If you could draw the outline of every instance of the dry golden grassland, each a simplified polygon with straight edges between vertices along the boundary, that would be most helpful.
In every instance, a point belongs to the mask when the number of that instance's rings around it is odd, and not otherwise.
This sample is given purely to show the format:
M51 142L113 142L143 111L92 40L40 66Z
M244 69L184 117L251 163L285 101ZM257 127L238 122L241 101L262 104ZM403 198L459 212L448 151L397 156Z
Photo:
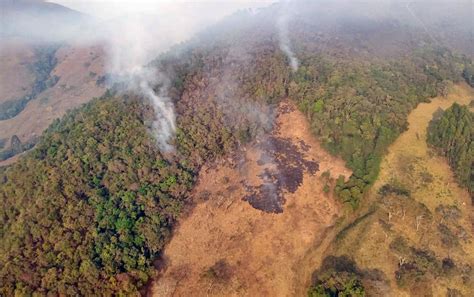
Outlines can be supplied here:
M438 156L428 146L426 142L427 128L435 112L440 108L444 110L456 102L464 105L469 104L474 96L473 90L466 85L455 85L447 97L436 97L429 103L421 103L408 117L409 127L390 147L382 163L379 177L372 189L360 214L372 213L366 217L339 234L333 245L333 252L340 255L347 254L353 256L358 266L364 269L377 269L382 271L387 279L385 288L378 288L380 292L392 291L392 296L446 296L448 289L457 290L465 296L474 296L474 262L473 215L471 202L468 192L457 184L446 160ZM410 271L413 261L426 272L418 277L406 274L406 278L396 274L397 269ZM380 190L386 183L409 191L409 196L391 193L384 195L380 194ZM451 269L447 259L451 259L456 266Z
M294 193L283 192L285 202L282 213L268 213L254 208L242 198L246 195L244 183L250 183L255 186L263 182L261 173L265 169L261 162L263 151L257 146L248 147L244 152L244 158L238 167L222 164L203 169L193 196L197 203L187 216L182 217L170 242L165 249L163 268L150 289L151 296L304 296L309 285L312 271L320 262L320 258L314 257L307 261L307 256L309 252L320 246L324 248L327 244L322 242L341 213L341 207L330 194L323 191L326 180L320 175L328 169L334 177L341 175L350 176L351 172L344 165L343 161L328 154L319 144L312 134L305 116L295 108L288 108L287 103L283 103L282 110L292 110L288 112L282 112L278 115L275 132L271 136L287 140L301 151L304 159L318 161L319 171L314 174L305 171L301 184ZM293 151L284 150L277 153L284 155L288 154L293 155ZM293 167L292 162L278 165Z

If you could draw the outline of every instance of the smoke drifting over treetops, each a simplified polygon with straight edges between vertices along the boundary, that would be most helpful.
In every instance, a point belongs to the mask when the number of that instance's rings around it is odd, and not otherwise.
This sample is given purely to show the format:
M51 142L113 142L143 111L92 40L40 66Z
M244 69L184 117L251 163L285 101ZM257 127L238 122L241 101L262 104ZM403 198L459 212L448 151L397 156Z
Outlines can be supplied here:
M168 79L157 69L145 65L173 46L189 39L198 32L240 9L265 6L272 2L268 0L258 1L236 1L192 2L159 0L155 1L117 1L101 0L97 1L67 0L50 1L32 0L6 0L1 3L2 16L0 32L0 39L6 41L19 39L34 46L55 43L83 46L100 44L105 48L107 64L105 71L108 75L111 84L119 83L124 91L136 93L148 99L155 110L155 120L151 127L162 151L169 152L173 150L171 143L174 135L176 124L173 104L167 96ZM58 5L53 2L65 5L71 9ZM158 85L159 91L153 90ZM81 11L89 14L76 12Z
M119 83L126 91L136 93L148 99L155 111L155 120L151 127L161 150L165 152L173 151L172 140L176 129L174 107L167 95L168 78L161 73L159 69L147 66L152 60L172 47L191 38L197 33L216 23L225 17L241 9L264 7L279 1L270 0L208 1L204 2L174 1L161 0L155 1L110 1L106 0L94 1L83 1L57 0L59 1L7 0L2 4L3 16L2 24L7 24L0 29L0 39L5 39L21 37L26 42L34 44L62 43L83 46L102 44L107 54L106 72L111 79L110 83ZM295 72L299 63L290 45L288 24L292 13L287 0L285 0L274 19L282 51L289 57L291 67ZM56 2L93 15L83 14L60 6L52 2ZM241 105L242 110L254 110ZM153 89L159 85L159 90ZM258 113L257 118L263 113Z
M169 82L167 78L155 68L146 66L149 62L171 47L192 37L195 33L218 20L214 10L210 9L206 10L200 6L166 7L162 11L158 4L153 11L157 14L145 14L141 13L130 16L116 18L110 21L113 25L106 26L108 32L104 34L110 58L110 63L108 69L112 75L112 83L120 83L128 91L137 93L148 99L155 111L155 120L152 125L152 131L162 152L173 152L174 148L172 144L176 128L176 118L173 104L167 94ZM159 85L159 89L156 93L153 87ZM164 15L164 11L168 13L174 11L171 15Z
M290 44L292 34L290 25L296 21L309 5L319 5L318 14L310 17L327 19L337 23L353 19L358 15L367 15L374 19L378 16L397 14L418 26L423 26L428 33L431 29L427 27L431 21L438 20L437 15L428 14L431 5L420 5L421 10L410 4L409 9L394 10L393 7L405 1L391 0L372 0L360 1L338 0L331 1L325 0L238 0L230 1L148 0L127 1L111 0L55 0L48 2L37 0L2 0L0 4L2 14L0 20L0 40L7 39L15 36L36 44L63 42L82 45L102 44L108 55L107 73L112 74L113 80L129 87L129 91L137 92L150 100L156 111L156 120L154 130L161 148L167 151L171 150L170 141L173 137L175 124L173 107L166 95L166 78L156 68L154 72L145 66L152 60L175 45L189 39L198 32L240 9L263 7L279 2L268 19L274 26L280 48L288 57L289 65L294 72L298 69L299 61L295 53L295 45ZM424 0L420 3L438 4L453 2L447 0L431 1ZM56 5L52 1L89 14L84 14ZM156 94L152 88L157 85L161 86Z
M174 148L172 144L176 128L176 118L173 104L167 95L168 85L168 78L161 73L159 69L152 70L146 66L150 61L173 46L191 38L197 33L214 24L227 15L232 13L241 7L257 7L263 4L258 2L251 3L237 2L230 3L225 1L217 2L193 3L161 3L157 1L154 6L147 5L152 13L141 13L112 20L115 24L110 32L106 35L111 61L109 68L116 81L127 86L129 91L140 93L149 100L155 111L155 120L152 125L152 131L158 142L160 149L164 152L173 152ZM160 86L157 93L153 88L156 84ZM130 80L138 83L130 84Z
M281 50L286 54L290 62L291 67L293 72L297 72L299 65L299 61L292 49L290 42L289 33L289 22L293 12L292 6L288 5L292 0L283 0L283 4L280 7L279 12L279 16L277 21L279 41Z
M122 19L112 21L113 25L107 25L108 29L104 39L109 57L109 61L108 70L111 74L109 84L118 83L125 87L125 91L132 92L139 94L147 99L153 107L155 114L155 119L152 125L152 131L162 152L173 152L173 147L171 141L174 135L176 126L174 108L172 103L166 94L167 84L167 78L157 71L160 70L145 66L148 62L176 42L177 35L162 29L158 37L155 29L156 21L147 16L135 15ZM153 87L159 83L160 87L159 91L155 93Z

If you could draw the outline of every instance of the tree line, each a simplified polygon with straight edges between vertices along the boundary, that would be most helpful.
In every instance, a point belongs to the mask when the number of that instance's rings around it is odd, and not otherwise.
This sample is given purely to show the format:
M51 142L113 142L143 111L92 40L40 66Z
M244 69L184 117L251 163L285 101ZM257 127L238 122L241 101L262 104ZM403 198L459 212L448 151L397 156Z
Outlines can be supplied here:
M474 139L474 115L467 106L461 106L455 102L451 107L435 116L430 124L428 129L427 140L442 156L446 157L455 174L456 178L460 184L468 189L472 197L474 197Z
M110 92L54 122L42 136L36 148L14 165L0 171L0 197L3 207L0 211L0 295L7 295L123 295L137 294L152 274L153 260L159 256L187 199L202 165L232 152L239 146L272 129L273 110L281 100L290 97L306 115L314 133L331 153L341 156L354 173L349 182L339 179L336 191L342 201L356 207L377 176L381 159L386 149L407 126L407 115L419 103L444 92L449 82L461 80L467 59L454 55L449 49L427 46L418 47L407 55L385 59L368 59L341 53L338 48L330 48L325 52L311 50L302 46L295 49L302 63L299 70L293 73L272 32L267 32L268 26L256 31L251 25L230 34L224 34L217 40L187 44L160 57L148 67L156 67L170 79L169 95L176 105L177 125L174 156L161 154L147 126L153 121L154 112L140 97ZM330 294L332 279L338 279L346 290L363 294L360 282L351 273L340 278L336 272L316 285L316 290L322 294ZM297 45L309 40L306 35L294 35Z

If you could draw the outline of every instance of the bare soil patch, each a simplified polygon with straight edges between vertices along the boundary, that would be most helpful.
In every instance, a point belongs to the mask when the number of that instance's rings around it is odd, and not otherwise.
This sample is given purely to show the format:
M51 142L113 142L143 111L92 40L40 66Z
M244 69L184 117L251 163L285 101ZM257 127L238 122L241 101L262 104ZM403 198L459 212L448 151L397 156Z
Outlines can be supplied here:
M149 289L149 295L154 296L299 296L309 285L310 275L295 273L301 270L312 271L301 266L308 251L319 245L327 230L331 228L339 215L341 208L330 195L324 193L321 172L329 170L334 178L340 175L349 176L351 172L344 167L344 162L326 153L312 135L304 115L298 111L287 101L280 106L274 133L242 151L240 156L231 162L204 168L192 196L196 204L180 221L170 242L164 252L161 269ZM275 191L266 191L265 186L273 185Z

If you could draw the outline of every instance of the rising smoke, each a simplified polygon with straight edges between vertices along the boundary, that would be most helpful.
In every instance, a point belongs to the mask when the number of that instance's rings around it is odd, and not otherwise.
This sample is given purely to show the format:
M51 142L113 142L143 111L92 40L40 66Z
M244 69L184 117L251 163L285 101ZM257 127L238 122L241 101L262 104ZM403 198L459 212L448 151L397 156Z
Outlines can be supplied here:
M39 0L2 0L1 5L2 17L0 21L0 40L21 37L26 42L34 45L56 43L84 47L100 44L105 49L107 63L105 71L109 76L109 83L121 85L121 90L142 96L151 103L155 111L155 117L151 129L162 152L172 152L174 149L172 144L176 128L174 106L167 94L169 79L154 67L147 67L151 61L174 46L189 39L198 32L240 9L251 7L267 6L272 0L251 1L253 0L200 2L161 0L96 1L84 0L53 0L48 2L56 2L87 13L85 14Z
M150 85L147 80L142 80L140 87L141 92L149 99L155 111L156 118L152 125L152 131L156 138L159 146L162 152L173 152L174 148L171 141L174 136L176 129L174 107L169 97L166 96L165 89L161 89L161 93L157 94Z
M110 58L109 70L113 75L113 83L118 83L126 86L126 91L137 93L147 99L153 107L155 112L155 119L152 124L152 131L162 152L174 152L173 141L176 130L176 118L174 106L167 93L170 80L158 69L152 69L146 66L160 54L168 50L173 46L189 39L198 32L215 23L227 15L242 7L251 6L261 6L265 1L259 4L244 1L232 3L221 1L200 3L196 2L166 1L143 1L131 2L130 8L135 9L143 4L143 10L137 12L117 17L106 26L108 33L103 35L108 44L107 48ZM155 91L153 86L159 86L159 90Z
M120 17L117 23L108 27L112 29L107 35L108 47L111 59L109 69L114 75L116 82L127 86L127 90L137 93L145 97L153 106L155 113L155 119L152 125L152 131L162 152L173 152L174 148L172 144L175 135L176 125L176 118L173 104L167 94L169 84L168 80L159 69L152 70L145 66L160 54L168 50L173 46L190 38L195 34L241 7L252 6L260 6L267 1L261 3L239 2L232 3L220 1L205 3L176 3L156 0L155 4L147 3L148 14L140 13L132 16ZM157 85L161 86L157 92L152 87Z
M299 61L292 49L290 40L289 35L289 22L292 15L292 7L290 4L290 0L283 0L282 4L279 10L279 16L277 22L278 33L280 48L287 56L290 62L290 65L293 72L297 71L299 67Z
M175 151L172 143L176 128L174 106L167 94L168 84L168 78L154 68L146 66L156 55L168 49L169 45L176 42L175 38L179 38L178 33L166 32L163 28L157 37L155 26L157 21L147 15L135 15L113 21L107 28L108 33L103 36L108 36L106 49L108 54L109 60L108 70L111 74L109 84L118 83L121 87L120 91L131 92L141 96L149 102L153 108L155 114L151 129L152 134L162 152L169 153ZM153 89L156 85L160 86L157 92Z

